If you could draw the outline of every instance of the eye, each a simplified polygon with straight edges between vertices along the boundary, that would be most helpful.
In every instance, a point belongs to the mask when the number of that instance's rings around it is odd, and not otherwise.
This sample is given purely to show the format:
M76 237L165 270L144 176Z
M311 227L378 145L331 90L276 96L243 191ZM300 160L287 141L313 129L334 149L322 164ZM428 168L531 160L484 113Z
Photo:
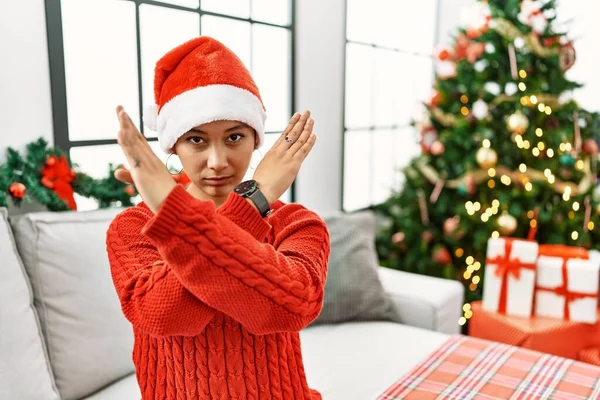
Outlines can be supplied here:
M236 143L240 141L244 138L244 135L237 133L236 133L229 136L230 141Z
M191 136L187 138L187 141L191 143L191 144L198 145L196 144L201 144L205 141L199 136Z

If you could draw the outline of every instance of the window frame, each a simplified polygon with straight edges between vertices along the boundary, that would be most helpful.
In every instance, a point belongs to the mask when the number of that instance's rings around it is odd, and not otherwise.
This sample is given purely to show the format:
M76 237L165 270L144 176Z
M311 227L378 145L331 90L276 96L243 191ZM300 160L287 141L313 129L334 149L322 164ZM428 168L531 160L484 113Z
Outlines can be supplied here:
M108 145L118 144L116 138L80 140L71 140L69 136L68 111L62 19L61 0L45 0L46 23L50 76L54 144L68 155L72 148ZM142 121L143 111L143 95L141 53L140 6L144 4L189 12L196 12L199 16L199 36L202 30L202 15L219 17L254 24L286 29L290 35L290 47L289 51L290 63L289 76L290 116L294 113L296 108L295 95L296 80L295 75L296 39L296 0L288 0L290 4L290 21L288 25L283 25L252 19L252 17L246 18L202 10L202 0L199 0L199 8L193 8L150 0L121 0L135 3L136 8L135 17L136 29L138 88L138 97L140 121L137 122L143 135L145 127ZM290 202L296 202L295 180L290 187ZM265 135L281 134L281 131L267 131ZM148 142L158 141L157 137L147 137ZM250 4L250 16L252 12L252 0L248 0ZM252 28L249 40L252 44Z
M341 152L341 165L340 184L341 192L339 209L344 212L357 212L374 209L378 204L373 203L368 206L356 209L348 210L344 208L345 181L346 141L346 133L356 131L364 131L368 132L368 140L372 141L373 135L377 134L377 131L396 130L410 127L410 125L396 125L384 126L372 125L363 127L349 128L346 124L346 104L347 82L346 78L347 74L347 50L349 44L356 45L369 46L376 50L378 49L391 51L423 57L430 57L434 63L435 61L433 54L426 54L378 45L374 43L370 43L352 40L348 39L348 0L345 0L344 23L343 73L344 81L342 92L342 98L343 104L341 122L342 129ZM439 42L441 13L440 14L441 0L435 0L436 8L434 18L434 41L431 48L434 49ZM369 192L369 196L372 197L373 187L373 178L372 175L367 189ZM373 145L369 155L369 168L371 168L374 156L373 151ZM432 78L432 84L434 83L435 67ZM370 102L372 106L373 98Z

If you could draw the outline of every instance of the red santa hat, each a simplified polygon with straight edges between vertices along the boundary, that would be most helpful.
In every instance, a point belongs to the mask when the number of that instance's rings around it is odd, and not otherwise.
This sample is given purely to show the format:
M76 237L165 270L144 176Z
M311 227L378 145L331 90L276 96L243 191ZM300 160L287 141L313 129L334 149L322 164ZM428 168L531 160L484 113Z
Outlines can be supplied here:
M207 36L201 36L188 41L170 51L157 62L155 69L154 85L155 103L144 110L143 120L146 127L157 132L160 146L166 153L170 153L174 145L181 136L196 126L218 120L240 121L255 129L259 147L264 141L264 129L266 114L259 91L250 73L239 58L228 48L220 42Z

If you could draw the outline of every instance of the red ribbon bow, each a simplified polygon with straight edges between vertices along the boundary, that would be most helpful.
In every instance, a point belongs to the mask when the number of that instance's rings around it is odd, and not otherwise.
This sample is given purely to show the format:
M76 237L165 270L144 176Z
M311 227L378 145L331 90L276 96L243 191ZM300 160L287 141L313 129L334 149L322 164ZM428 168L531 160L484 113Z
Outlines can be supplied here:
M74 192L71 184L74 179L75 173L70 167L64 154L58 158L54 156L48 157L46 164L41 170L42 178L41 183L48 188L53 190L67 205L71 210L77 210L77 206L74 197Z
M501 287L498 311L499 314L506 314L508 283L508 274L513 275L516 279L520 279L520 273L521 269L535 270L535 263L525 263L517 258L511 256L513 240L505 237L505 250L504 255L499 255L494 258L488 258L486 261L487 264L496 264L497 268L495 272L496 276L501 279Z

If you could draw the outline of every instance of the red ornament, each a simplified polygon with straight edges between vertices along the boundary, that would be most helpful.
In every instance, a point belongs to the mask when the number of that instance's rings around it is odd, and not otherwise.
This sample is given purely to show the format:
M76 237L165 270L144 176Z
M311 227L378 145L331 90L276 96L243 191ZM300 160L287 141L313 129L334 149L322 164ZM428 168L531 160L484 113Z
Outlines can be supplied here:
M77 210L77 206L74 199L74 192L71 184L74 178L71 172L72 170L64 154L57 158L51 155L46 161L46 165L41 170L42 177L41 179L41 183L48 188L53 190L67 205L71 210Z
M586 139L583 143L582 148L583 152L590 155L594 156L598 154L599 148L599 147L597 143L594 139Z
M441 61L449 60L451 58L451 54L449 50L447 48L443 47L437 51L437 59L439 59Z
M454 57L455 61L459 61L466 58L470 63L474 63L476 61L484 54L485 50L485 44L480 42L472 42L465 34L460 34L456 40L454 52L455 53Z
M55 165L57 161L57 157L53 155L49 156L48 156L46 160L46 165L51 167Z
M393 235L392 236L392 241L394 244L398 244L402 243L405 239L405 234L402 232L398 232Z
M438 247L434 252L432 256L432 259L435 263L445 265L450 264L452 260L449 252L446 248L442 247Z
M124 190L130 197L132 197L134 196L136 192L134 187L132 186L134 185L129 185L125 187Z
M421 240L426 243L430 243L432 241L434 236L432 232L428 230L426 231L424 231L421 235Z
M11 184L9 188L9 192L13 198L18 199L20 200L24 198L24 195L26 191L26 189L25 185L19 182L15 182Z
M429 106L432 107L437 107L439 104L442 98L441 94L436 90L433 90L429 101Z
M444 234L447 236L453 236L455 233L459 225L460 221L461 220L457 217L451 217L453 218L448 218L444 223L443 228Z

